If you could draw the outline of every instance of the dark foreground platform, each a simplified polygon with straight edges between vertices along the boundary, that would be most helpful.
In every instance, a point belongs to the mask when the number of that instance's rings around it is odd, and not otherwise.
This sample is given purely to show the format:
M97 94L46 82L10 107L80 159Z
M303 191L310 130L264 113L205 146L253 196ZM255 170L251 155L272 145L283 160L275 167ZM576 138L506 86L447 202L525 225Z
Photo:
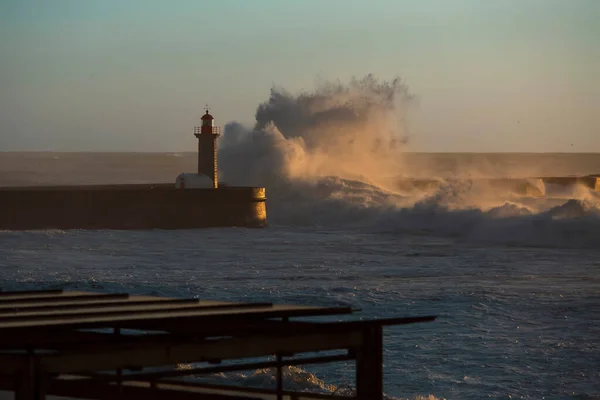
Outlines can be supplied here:
M43 399L48 395L66 396L89 399L204 399L223 400L246 399L358 399L379 400L383 399L382 342L382 326L431 321L436 317L395 318L366 321L334 322L310 322L296 318L352 313L352 309L345 307L322 307L177 299L111 294L51 290L31 292L0 292L0 389L14 391L17 399ZM282 366L337 362L356 360L356 397L287 391L282 378ZM206 384L180 378L186 376L260 369L275 368L276 387L272 389ZM175 368L182 363L195 363L185 368Z
M188 229L218 227L262 227L267 225L265 188L251 187L221 187L217 189L176 189L173 184L125 184L121 185L9 187L0 187L0 229L12 230L59 229Z

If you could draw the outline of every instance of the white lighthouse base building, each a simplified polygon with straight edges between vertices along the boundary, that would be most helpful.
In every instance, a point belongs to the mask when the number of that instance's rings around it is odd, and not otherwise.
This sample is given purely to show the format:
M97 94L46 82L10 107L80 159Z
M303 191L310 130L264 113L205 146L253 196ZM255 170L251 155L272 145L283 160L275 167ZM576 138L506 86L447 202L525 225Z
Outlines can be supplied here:
M191 173L182 173L177 176L175 184L176 188L181 189L204 188L213 188L213 182L211 178L203 174Z

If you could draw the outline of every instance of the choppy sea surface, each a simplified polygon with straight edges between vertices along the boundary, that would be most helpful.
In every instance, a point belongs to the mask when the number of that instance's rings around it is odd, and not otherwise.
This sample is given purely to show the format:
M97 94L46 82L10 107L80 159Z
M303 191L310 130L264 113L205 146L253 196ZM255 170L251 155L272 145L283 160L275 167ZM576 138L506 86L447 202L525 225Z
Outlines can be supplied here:
M267 182L269 227L262 229L228 228L174 231L0 231L0 285L1 289L58 288L245 301L266 301L321 305L347 305L362 309L361 318L421 315L438 315L436 322L386 328L384 358L385 394L393 398L470 399L600 399L600 218L598 194L586 188L545 188L544 195L535 197L477 189L451 186L426 193L402 193L357 181L332 176L282 183ZM0 186L9 185L156 182L173 182L179 172L194 170L194 153L0 153ZM412 163L434 164L447 173L452 165L494 164L498 170L508 170L511 165L554 166L548 174L577 175L600 173L600 155L450 155L412 154ZM343 363L286 371L286 386L332 392L353 386L353 365ZM269 370L212 377L242 384L273 385Z

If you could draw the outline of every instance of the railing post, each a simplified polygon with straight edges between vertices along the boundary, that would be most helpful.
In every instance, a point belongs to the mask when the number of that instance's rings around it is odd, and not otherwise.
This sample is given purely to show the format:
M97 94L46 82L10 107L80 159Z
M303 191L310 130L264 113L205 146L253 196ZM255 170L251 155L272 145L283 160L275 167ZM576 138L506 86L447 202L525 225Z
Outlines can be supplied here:
M117 381L116 381L120 391L122 391L122 372L123 372L122 368L117 368L116 371L116 375ZM121 330L119 327L115 327L113 330L113 334L116 336L120 336L121 334Z
M15 400L43 400L46 398L45 393L46 375L42 373L39 363L32 351L29 351L28 363L27 367L16 376L15 385Z
M282 368L283 370L282 356L280 352L279 351L276 355L276 364L277 362L276 371L276 392L277 400L282 400L283 398L283 373Z
M362 344L356 351L356 384L357 398L361 400L383 400L383 338L382 327L379 325L373 324L362 331Z

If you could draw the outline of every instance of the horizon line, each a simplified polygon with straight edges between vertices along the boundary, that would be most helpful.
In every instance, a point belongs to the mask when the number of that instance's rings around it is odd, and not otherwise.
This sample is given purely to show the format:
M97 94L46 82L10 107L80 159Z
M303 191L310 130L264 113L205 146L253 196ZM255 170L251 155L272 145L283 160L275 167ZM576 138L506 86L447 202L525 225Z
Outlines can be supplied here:
M188 154L195 154L198 152L192 150L178 151L142 151L124 150L0 150L0 154L6 154L27 153L31 154L36 153L48 153L75 154L79 153L92 154ZM559 151L555 152L551 151L494 151L496 152L484 151L480 152L476 151L404 151L399 154L477 154L486 155L495 154L534 154L538 155L543 154L549 154L598 155L600 152L578 151Z

